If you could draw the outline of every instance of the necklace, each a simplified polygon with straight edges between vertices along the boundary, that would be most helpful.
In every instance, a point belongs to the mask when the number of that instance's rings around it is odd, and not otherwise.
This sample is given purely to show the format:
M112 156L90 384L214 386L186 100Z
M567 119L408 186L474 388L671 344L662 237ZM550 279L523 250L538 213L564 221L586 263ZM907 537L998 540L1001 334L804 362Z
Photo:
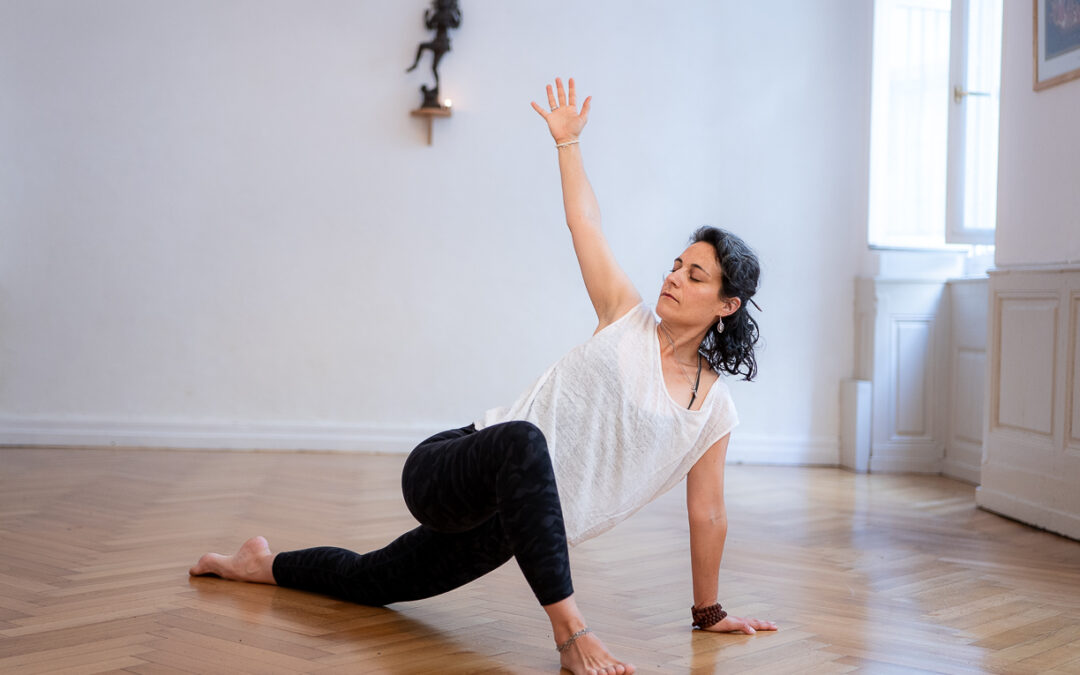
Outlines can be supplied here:
M661 322L659 326L665 335L673 349L673 358L682 373L686 379L691 388L692 395L689 403L687 409L691 408L696 397L700 383L700 379L702 367L702 359L699 351L697 355L697 372L696 379L692 380L687 372L675 354L675 344L672 337L666 328Z

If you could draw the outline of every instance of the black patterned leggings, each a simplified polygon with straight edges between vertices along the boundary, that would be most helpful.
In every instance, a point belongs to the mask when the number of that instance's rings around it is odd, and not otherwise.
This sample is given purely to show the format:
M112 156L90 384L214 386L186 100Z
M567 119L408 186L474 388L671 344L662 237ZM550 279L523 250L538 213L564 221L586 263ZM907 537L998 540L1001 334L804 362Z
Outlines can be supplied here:
M493 570L514 557L541 605L549 605L573 594L564 524L552 466L543 433L530 422L502 423L477 431L471 426L434 435L412 450L403 468L402 485L406 506L421 524L383 548L362 555L341 548L322 547L279 553L273 562L273 577L280 586L322 593L361 604L375 606L430 597L455 589Z

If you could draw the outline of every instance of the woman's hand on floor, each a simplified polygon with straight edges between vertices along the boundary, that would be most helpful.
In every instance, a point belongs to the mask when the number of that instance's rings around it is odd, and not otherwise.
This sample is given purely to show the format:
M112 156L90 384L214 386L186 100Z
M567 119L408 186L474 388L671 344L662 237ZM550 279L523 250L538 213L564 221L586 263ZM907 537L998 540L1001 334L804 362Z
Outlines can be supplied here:
M536 102L531 103L532 107L544 118L556 143L563 143L577 140L586 123L590 106L591 96L586 98L579 113L577 109L575 83L573 78L569 78L569 97L564 89L561 79L556 78L556 92L551 85L547 85L547 96L550 112L546 111Z
M702 630L714 632L740 632L748 634L754 634L757 630L772 631L779 630L774 622L761 620L754 618L743 618L728 614L723 620Z

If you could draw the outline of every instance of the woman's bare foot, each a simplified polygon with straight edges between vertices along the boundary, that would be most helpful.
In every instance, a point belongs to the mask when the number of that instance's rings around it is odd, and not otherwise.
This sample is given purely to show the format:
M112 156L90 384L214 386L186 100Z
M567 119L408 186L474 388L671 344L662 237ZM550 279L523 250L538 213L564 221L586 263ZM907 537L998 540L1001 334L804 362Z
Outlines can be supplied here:
M635 672L635 667L631 664L621 662L612 656L598 637L589 632L576 640L560 654L560 662L562 667L577 675L629 675Z
M610 654L600 639L590 631L577 638L559 654L562 667L577 675L629 675L635 672L635 668L632 664L621 662ZM551 621L556 645L561 646L574 635L585 628L585 622L572 595L563 600L543 607Z
M274 557L265 538L261 536L256 536L244 542L236 553L230 556L214 553L205 553L189 571L191 576L208 575L215 575L226 579L271 584L275 584L272 569Z

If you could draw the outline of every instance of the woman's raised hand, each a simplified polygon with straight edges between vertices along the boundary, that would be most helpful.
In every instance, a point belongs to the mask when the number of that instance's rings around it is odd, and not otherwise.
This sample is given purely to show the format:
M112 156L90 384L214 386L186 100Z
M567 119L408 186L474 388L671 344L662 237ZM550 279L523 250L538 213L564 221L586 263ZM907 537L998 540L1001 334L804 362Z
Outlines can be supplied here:
M556 143L563 143L577 140L586 123L590 106L591 96L586 98L579 113L576 106L576 98L575 83L573 78L569 78L569 98L560 78L556 78L554 92L551 85L547 85L547 95L550 112L545 111L542 107L535 102L531 103L532 107L544 118Z

